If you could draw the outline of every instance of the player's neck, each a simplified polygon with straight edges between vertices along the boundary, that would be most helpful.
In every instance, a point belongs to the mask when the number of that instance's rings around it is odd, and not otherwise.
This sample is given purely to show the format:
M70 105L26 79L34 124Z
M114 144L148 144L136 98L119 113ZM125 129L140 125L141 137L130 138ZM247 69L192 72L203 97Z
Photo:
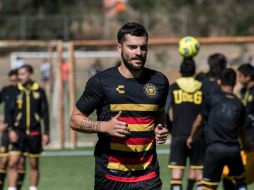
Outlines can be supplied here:
M229 86L225 86L221 85L221 89L223 92L232 94L233 92L233 87Z
M118 68L119 71L121 75L125 77L126 78L140 78L142 73L142 70L138 71L131 71L123 64L121 64Z
M248 90L249 89L253 87L254 87L254 81L250 81L247 85Z

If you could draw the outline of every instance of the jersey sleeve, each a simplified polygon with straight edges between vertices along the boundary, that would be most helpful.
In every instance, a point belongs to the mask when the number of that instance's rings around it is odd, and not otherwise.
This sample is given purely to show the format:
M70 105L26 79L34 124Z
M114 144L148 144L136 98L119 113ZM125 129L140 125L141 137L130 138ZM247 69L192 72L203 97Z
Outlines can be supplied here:
M202 104L200 110L200 114L201 114L203 118L207 119L211 108L211 96L207 95L209 96L207 96L203 99Z
M84 91L80 98L78 100L76 104L77 109L84 114L85 114L89 115L103 103L104 98L104 94L102 85L99 77L98 74L89 79L87 83Z

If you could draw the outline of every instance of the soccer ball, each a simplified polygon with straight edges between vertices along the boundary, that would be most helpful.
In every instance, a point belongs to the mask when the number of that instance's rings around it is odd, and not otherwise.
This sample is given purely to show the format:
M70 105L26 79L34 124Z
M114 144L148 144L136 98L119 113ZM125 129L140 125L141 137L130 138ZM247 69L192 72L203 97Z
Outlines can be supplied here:
M193 57L198 53L200 46L200 44L197 39L191 36L187 36L183 38L179 41L178 51L180 54L181 55L186 58Z

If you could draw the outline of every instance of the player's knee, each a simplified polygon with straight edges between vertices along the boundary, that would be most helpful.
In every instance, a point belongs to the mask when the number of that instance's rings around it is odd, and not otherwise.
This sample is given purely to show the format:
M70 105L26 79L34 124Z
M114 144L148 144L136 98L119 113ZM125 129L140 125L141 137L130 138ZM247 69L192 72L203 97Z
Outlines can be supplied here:
M34 170L38 170L39 168L39 164L36 162L30 162L30 169Z
M11 170L19 168L18 167L18 162L16 161L10 161L8 165L8 168Z

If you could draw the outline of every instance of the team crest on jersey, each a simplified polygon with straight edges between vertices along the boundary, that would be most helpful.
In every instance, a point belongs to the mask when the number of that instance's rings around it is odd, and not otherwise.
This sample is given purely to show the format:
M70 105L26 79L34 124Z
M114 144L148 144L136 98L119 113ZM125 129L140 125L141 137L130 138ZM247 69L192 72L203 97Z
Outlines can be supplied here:
M116 91L120 94L124 94L125 93L125 89L124 85L118 85L116 89Z
M155 85L154 85L150 83L149 83L145 85L144 89L145 93L149 96L156 96L158 92L158 91Z
M38 92L33 92L33 98L35 99L39 99L40 97L40 93Z
M248 98L248 102L252 102L253 100L253 96L251 94Z

